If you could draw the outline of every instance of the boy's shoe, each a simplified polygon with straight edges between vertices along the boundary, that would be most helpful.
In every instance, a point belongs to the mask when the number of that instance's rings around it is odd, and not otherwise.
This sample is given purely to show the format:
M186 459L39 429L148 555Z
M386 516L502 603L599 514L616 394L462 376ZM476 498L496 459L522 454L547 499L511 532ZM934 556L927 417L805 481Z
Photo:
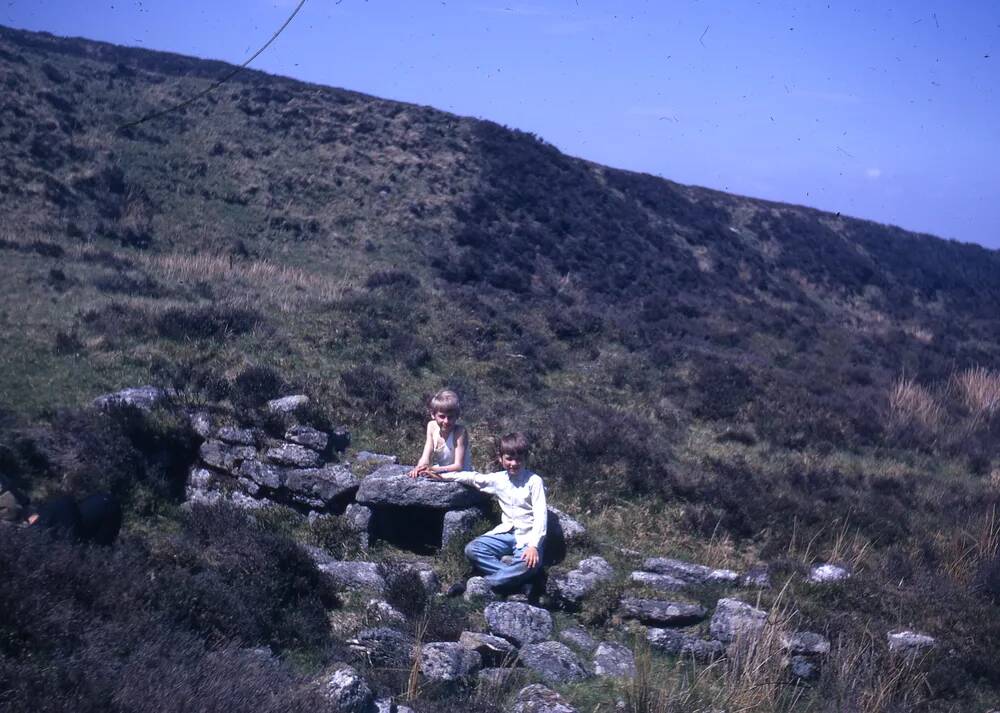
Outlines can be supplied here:
M466 591L466 587L465 583L461 581L458 581L451 584L446 590L446 597L457 597L462 595Z

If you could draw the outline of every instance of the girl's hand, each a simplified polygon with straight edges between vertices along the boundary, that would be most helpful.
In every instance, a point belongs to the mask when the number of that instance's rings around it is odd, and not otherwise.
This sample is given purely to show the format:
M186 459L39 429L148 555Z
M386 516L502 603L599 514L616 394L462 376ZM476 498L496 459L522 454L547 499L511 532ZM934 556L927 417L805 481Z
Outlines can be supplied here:
M427 472L428 466L426 465L416 465L408 474L409 477L414 479Z
M523 553L522 558L526 565L530 568L536 567L539 561L539 556L537 548L532 546L528 546Z

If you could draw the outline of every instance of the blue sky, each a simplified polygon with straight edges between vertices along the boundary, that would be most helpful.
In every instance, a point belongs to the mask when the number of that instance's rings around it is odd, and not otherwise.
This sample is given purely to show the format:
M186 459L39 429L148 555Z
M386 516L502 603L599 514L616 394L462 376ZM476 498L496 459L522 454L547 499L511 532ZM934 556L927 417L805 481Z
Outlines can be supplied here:
M611 165L750 196L803 204L1000 249L1000 2L993 0L882 2L683 1L511 0L309 0L291 25L252 66L262 70L492 120L538 134L568 154ZM215 0L197 3L156 0L6 0L0 24L241 63L264 43L297 4L297 0Z

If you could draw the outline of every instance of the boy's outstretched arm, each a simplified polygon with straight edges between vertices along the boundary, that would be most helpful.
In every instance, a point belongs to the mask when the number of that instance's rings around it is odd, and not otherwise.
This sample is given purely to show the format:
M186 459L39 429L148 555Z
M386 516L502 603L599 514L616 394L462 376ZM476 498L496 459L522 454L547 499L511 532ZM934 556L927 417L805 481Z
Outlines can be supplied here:
M426 471L429 464L431 455L433 448L433 438L431 430L433 422L428 422L426 430L425 443L423 451L421 456L414 468L408 473L409 477L414 478L418 477L422 472Z

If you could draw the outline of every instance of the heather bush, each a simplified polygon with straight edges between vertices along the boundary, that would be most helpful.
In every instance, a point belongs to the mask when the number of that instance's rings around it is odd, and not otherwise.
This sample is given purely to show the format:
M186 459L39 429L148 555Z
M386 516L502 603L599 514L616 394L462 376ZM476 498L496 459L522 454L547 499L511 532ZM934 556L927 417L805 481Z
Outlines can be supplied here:
M76 493L108 492L125 501L132 500L140 485L156 500L177 500L182 496L188 468L195 456L198 440L184 416L164 407L150 412L128 405L113 405L103 410L83 410L63 413L53 423L51 431L43 440L50 460L61 470L64 486ZM142 509L142 504L136 500L133 505Z
M167 310L157 317L155 324L158 334L164 338L177 341L196 339L225 338L235 335L244 334L253 330L265 321L263 315L253 308L217 305L208 305L203 307L189 308L175 307Z
M294 555L295 544L264 533L241 514L198 508L169 541L152 547L128 538L113 548L89 548L51 539L45 532L0 527L0 610L0 693L7 711L223 711L251 703L258 710L313 710L317 703L305 681L269 655L248 651L246 647L326 646L330 642L323 609L336 603L320 574L306 557Z
M282 375L273 368L265 366L249 366L240 372L234 380L232 397L235 407L249 409L260 407L270 400L286 395L289 387Z

